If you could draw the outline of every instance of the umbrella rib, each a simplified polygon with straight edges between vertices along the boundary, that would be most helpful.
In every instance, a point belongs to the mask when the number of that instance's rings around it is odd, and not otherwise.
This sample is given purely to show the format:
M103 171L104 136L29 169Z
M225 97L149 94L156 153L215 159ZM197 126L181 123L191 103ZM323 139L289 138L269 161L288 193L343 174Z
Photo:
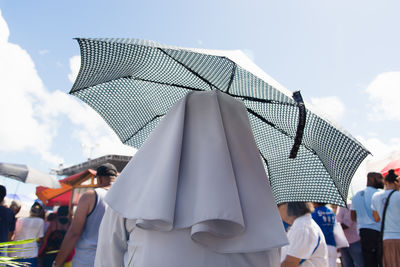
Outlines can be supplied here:
M271 104L277 104L289 106L297 106L296 104L292 103L276 101L276 100L263 99L247 96L236 95L234 94L229 93L229 95L233 97L242 98L244 100L246 100L256 102Z
M274 100L265 99L261 99L253 97L247 96L238 95L227 92L222 91L221 90L217 88L217 89L233 97L240 98L251 101L263 103L273 104L277 104L291 106L297 106L297 104L292 103L282 102ZM167 86L177 87L189 90L198 91L206 91L204 90L192 87L177 84L161 82L149 80L144 79L131 76L123 77L123 78L130 79L134 79L140 81L152 83L154 83Z
M251 114L253 115L262 121L275 129L285 135L291 138L292 139L294 139L294 137L285 131L277 127L276 125L271 122L267 120L263 117L251 109L247 107L247 111ZM317 153L311 148L304 144L300 144L312 153L316 155Z
M130 76L126 77L124 77L122 78L132 79L145 82L154 83L167 86L176 87L177 87L190 90L197 91L206 91L204 90L192 87L177 84L162 82L154 81L138 78Z
M269 169L268 165L269 166L267 159L266 159L260 150L259 151L259 152L261 156L264 161L266 166L267 166L267 174L268 180L271 186L270 176Z
M237 66L234 62L233 65L233 67L229 83L227 89L226 93L229 94L230 94L229 92L231 85L232 85L236 70Z
M220 89L216 86L211 83L211 82L204 78L196 72L181 62L177 60L167 53L167 52L160 48L156 48L159 50L174 61L179 64L186 69L191 73L200 79L204 82L209 85L211 90L214 88L216 88L221 91L223 91Z
M150 123L156 119L165 115L165 114L161 115L158 115L154 116L151 120L147 122L139 129L128 138L122 142L125 144L127 142L134 136Z

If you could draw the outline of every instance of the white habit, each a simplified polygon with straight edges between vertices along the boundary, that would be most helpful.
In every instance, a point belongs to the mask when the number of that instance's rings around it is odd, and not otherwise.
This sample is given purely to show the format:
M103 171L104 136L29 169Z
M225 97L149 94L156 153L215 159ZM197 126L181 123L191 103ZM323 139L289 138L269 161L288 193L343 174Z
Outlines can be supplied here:
M120 176L109 191L105 199L109 206L103 219L100 231L95 266L120 267L126 266L145 267L257 267L280 266L280 248L288 243L286 236L252 132L246 109L242 102L218 91L190 93L176 104L164 118L122 172Z

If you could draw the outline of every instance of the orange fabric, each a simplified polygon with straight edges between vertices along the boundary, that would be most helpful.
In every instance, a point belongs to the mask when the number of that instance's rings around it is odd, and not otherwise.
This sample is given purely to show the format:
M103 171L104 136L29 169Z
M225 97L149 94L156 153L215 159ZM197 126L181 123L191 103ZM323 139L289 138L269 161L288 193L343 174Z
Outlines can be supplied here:
M41 201L42 201L46 206L48 201L56 197L64 194L68 192L68 191L72 191L73 187L69 185L62 183L60 183L61 187L62 188L58 188L54 189L41 186L38 186L36 189L36 194Z
M36 194L40 200L44 203L45 206L53 206L57 205L59 206L64 205L68 205L71 198L72 192L73 187L79 187L82 183L88 181L90 178L90 184L84 186L95 187L94 180L96 175L96 171L89 169L81 172L70 176L63 179L59 181L61 186L61 188L54 189L41 186L36 186Z
M70 176L60 180L60 183L68 184L74 186L74 185L78 185L82 182L87 180L90 178L94 178L96 175L96 171L95 171L91 169L87 169L87 170L81 172Z

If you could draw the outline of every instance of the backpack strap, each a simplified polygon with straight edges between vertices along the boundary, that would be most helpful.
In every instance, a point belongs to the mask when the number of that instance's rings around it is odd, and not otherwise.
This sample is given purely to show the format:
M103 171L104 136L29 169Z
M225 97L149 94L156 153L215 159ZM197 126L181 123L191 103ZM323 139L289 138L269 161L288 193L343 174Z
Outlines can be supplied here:
M322 236L318 235L318 241L316 246L313 251L311 255L313 255L319 246L320 245L321 237ZM308 259L301 259L299 263L299 265L300 265Z

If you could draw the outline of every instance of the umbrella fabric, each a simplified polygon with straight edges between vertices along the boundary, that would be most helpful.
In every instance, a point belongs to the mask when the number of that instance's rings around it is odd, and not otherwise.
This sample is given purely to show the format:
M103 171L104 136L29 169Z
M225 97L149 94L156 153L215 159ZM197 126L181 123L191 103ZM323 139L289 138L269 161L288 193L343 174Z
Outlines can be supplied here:
M311 201L345 205L351 179L359 165L369 152L350 135L338 126L331 123L307 109L305 117L299 117L299 104L291 98L290 92L256 66L241 51L223 51L188 49L167 46L148 41L125 39L78 39L81 49L81 70L70 93L81 99L97 111L117 134L123 143L139 148L172 106L189 92L198 91L218 90L240 100L245 104L257 145L265 166L274 195L278 203L292 201ZM300 146L295 159L288 157L294 145L300 121L305 122L302 139L296 138Z
M17 200L22 203L24 203L33 204L35 200L28 196L21 194L7 194L6 197L7 198L11 201L13 200Z
M381 174L384 176L386 176L388 173L390 169L394 169L396 174L399 175L400 175L400 159L397 159L390 162L381 170Z
M58 206L69 205L73 189L72 186L62 183L61 182L61 187L56 189L39 186L36 187L36 194L40 200L44 203L45 206Z
M0 163L0 175L11 178L17 180L21 182L34 184L48 187L52 188L56 188L60 186L58 180L54 177L50 175L30 167L26 165L18 164Z
M190 239L218 253L245 253L267 251L287 244L287 238L266 175L252 132L246 109L242 102L218 91L190 93L173 107L124 169L106 196L106 203L124 218L136 220L136 226L146 230L171 231L187 229ZM140 242L153 242L145 239Z

